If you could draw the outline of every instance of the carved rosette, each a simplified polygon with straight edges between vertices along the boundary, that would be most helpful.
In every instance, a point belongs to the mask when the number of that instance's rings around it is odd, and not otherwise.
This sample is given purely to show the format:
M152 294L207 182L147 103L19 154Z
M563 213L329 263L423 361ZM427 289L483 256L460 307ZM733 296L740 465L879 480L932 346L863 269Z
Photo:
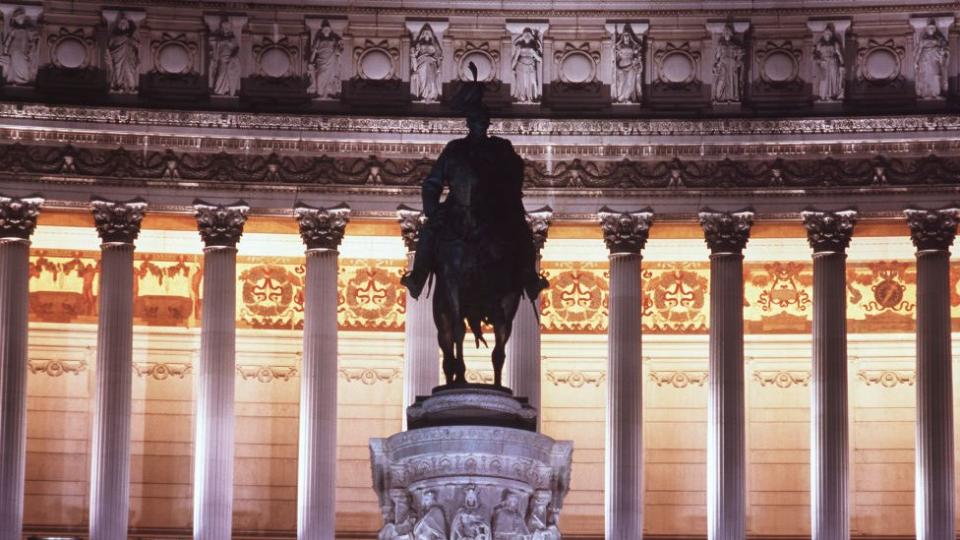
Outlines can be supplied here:
M857 212L851 209L834 212L807 210L800 213L807 231L808 242L815 253L828 252L843 253L849 245L858 216Z
M708 209L699 212L699 219L705 235L705 240L712 253L741 253L747 243L754 216L752 211L746 210L735 212L716 212Z
M427 219L423 212L402 204L397 207L397 213L398 221L400 225L401 235L408 252L412 252L416 251L417 245L422 228Z
M230 205L211 204L200 200L195 200L194 205L196 218L200 235L206 247L235 247L242 234L244 225L250 208L245 202L239 201Z
M653 212L649 208L631 212L619 212L604 206L598 211L598 215L605 243L611 254L624 253L640 253L645 245L649 234L649 229L653 222Z
M918 251L939 250L948 250L954 241L960 216L960 208L950 207L937 210L909 209L904 211L911 234L911 238Z
M0 195L0 239L15 239L28 240L35 228L38 215L44 199L38 195L33 195L25 197L12 197Z
M547 205L542 208L526 213L526 221L531 231L533 239L534 245L538 253L542 250L548 237L548 233L554 211Z
M294 215L298 222L301 236L308 250L336 250L343 239L345 228L349 220L350 208L346 203L330 208L321 208L313 207L303 204L297 204L294 208Z
M142 220L148 203L139 198L124 202L108 200L94 197L91 201L91 208L98 234L104 244L133 244L139 234Z

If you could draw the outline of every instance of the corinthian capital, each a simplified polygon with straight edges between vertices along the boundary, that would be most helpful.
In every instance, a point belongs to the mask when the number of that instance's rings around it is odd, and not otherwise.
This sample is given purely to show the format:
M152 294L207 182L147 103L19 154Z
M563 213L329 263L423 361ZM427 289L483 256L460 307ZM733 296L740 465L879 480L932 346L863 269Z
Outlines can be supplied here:
M705 240L712 253L741 253L748 241L754 215L753 211L747 210L735 212L718 212L707 209L703 209L699 214L699 219L705 235Z
M631 212L619 212L604 206L598 211L598 215L605 243L611 254L620 253L640 253L647 241L654 214L650 208Z
M0 195L0 238L16 238L26 240L31 236L35 228L38 215L44 199L38 195L33 195L25 197L12 197Z
M124 202L114 201L93 197L91 201L91 207L97 231L103 243L115 243L132 244L138 236L147 205L145 201L139 198Z
M241 201L228 205L210 204L198 199L194 201L195 215L200 235L206 247L235 247L242 234L244 225L250 208L245 202Z
M308 250L323 249L336 250L343 239L345 228L349 220L350 208L346 203L330 208L318 208L298 203L294 208L294 215L298 222L301 236Z
M815 253L826 252L843 253L849 245L858 216L854 209L833 212L810 210L806 210L800 213L807 231L808 241Z
M552 208L548 206L543 207L526 213L526 221L531 231L535 248L538 252L542 250L546 241L553 214Z
M400 226L402 239L408 251L412 252L416 250L421 230L426 221L426 217L423 212L402 204L397 207L397 215Z
M960 208L950 207L937 210L909 209L904 211L911 234L911 238L918 251L935 250L948 250L954 241L960 216Z

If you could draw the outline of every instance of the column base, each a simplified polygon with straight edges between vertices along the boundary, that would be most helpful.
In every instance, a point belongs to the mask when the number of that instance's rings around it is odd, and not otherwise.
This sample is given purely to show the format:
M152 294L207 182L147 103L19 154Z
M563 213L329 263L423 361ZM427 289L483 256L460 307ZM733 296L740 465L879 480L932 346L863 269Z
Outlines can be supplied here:
M370 439L373 482L384 518L384 525L378 536L381 540L407 540L415 538L497 537L502 536L556 540L561 538L558 521L564 498L569 490L572 450L572 442L555 440L536 432L537 411L522 398L515 398L508 389L473 384L450 387L436 387L430 397L420 396L407 412L409 430L384 438Z

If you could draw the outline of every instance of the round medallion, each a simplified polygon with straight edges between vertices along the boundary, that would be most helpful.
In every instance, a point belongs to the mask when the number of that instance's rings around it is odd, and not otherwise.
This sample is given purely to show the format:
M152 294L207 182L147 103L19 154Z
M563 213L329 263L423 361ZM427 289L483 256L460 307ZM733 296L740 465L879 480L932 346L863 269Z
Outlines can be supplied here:
M560 66L562 78L565 82L574 83L582 83L592 81L594 77L596 67L592 58L587 54L583 52L573 52L566 55L561 61Z
M695 77L694 68L694 64L692 60L688 55L681 52L672 52L664 56L661 65L661 78L664 82L677 84L690 82Z
M158 68L165 73L178 74L182 74L188 72L192 66L189 51L182 45L178 43L167 43L161 47L157 54Z
M795 79L798 67L795 59L790 55L784 52L773 52L766 56L763 66L764 74L767 80L773 82L786 82Z
M59 65L65 68L73 69L81 67L85 64L87 51L85 45L77 39L69 38L61 40L57 43L55 51L55 56Z
M371 49L364 52L360 58L358 65L361 76L366 79L381 80L389 78L393 71L393 65L391 57L385 51L378 49Z
M866 74L871 80L890 80L899 76L900 68L899 61L896 55L891 51L884 48L872 50L867 56L865 60Z
M290 55L285 51L277 47L272 47L263 52L260 58L260 66L263 73L269 77L279 78L288 75L291 65Z
M477 68L479 81L488 81L493 79L494 75L494 63L490 55L484 52L475 50L467 53L460 59L460 79L464 81L472 81L472 75L468 67L472 61Z

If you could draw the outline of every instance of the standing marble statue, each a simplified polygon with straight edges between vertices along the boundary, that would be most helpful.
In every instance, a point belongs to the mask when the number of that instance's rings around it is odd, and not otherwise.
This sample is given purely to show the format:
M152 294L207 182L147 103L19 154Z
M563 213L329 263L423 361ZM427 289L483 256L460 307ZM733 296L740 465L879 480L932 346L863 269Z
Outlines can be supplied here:
M135 22L130 20L124 12L120 12L116 21L112 26L107 46L110 89L115 92L126 93L136 93L139 82L139 70L140 62L139 51L140 47L138 29Z
M845 90L845 70L842 44L840 40L835 34L835 29L831 23L823 31L820 37L815 41L813 51L813 59L817 67L819 77L817 91L820 101L838 101L843 99Z
M216 96L236 96L239 90L240 82L240 62L239 58L240 44L228 18L224 16L220 20L218 28L209 35L210 59L209 82L211 90Z
M942 97L948 88L947 61L949 54L948 41L937 27L935 23L931 21L918 36L915 42L915 82L917 98L926 99L934 99Z
M23 7L16 7L12 13L11 19L7 33L3 37L3 70L6 83L14 85L23 85L32 84L36 77L38 68L39 34L34 21L29 18Z
M505 489L501 497L501 502L496 508L492 520L492 525L494 540L527 540L530 534L522 515L520 511L520 495L516 492L509 489Z
M727 24L723 29L722 34L718 41L714 58L713 69L713 102L738 102L742 100L745 48L736 35L731 24Z
M484 517L479 500L479 488L471 483L464 488L464 503L456 513L451 525L451 535L450 540L492 540L493 536L490 526Z
M308 93L322 99L334 98L341 93L341 80L339 70L341 56L344 49L341 36L334 32L329 22L325 19L314 37L308 62L308 71L310 82Z
M615 59L615 80L613 90L614 100L618 103L640 103L642 96L642 72L643 68L642 41L633 31L630 25L626 25L615 41L614 47Z
M442 94L442 87L441 70L443 55L442 47L435 33L429 24L425 24L411 45L410 55L411 65L411 92L417 99L428 102L436 102Z
M514 79L511 91L512 97L522 103L530 103L539 100L541 95L540 72L543 56L539 32L528 27L523 29L521 33L513 42L513 52L511 64L514 74Z
M417 522L414 528L413 533L414 540L448 540L447 531L447 524L444 510L437 500L437 494L434 490L430 489L424 492L422 496L421 509L421 517Z

